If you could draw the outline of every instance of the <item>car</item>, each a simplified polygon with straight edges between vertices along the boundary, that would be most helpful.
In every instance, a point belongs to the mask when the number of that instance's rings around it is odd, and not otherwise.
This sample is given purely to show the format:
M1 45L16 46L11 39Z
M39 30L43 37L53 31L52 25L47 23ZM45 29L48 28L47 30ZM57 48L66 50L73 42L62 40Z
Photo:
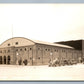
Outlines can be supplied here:
M54 67L59 66L59 60L54 60L49 62L49 67L52 67L50 66Z
M77 61L73 59L71 61L71 65L76 64L77 64Z

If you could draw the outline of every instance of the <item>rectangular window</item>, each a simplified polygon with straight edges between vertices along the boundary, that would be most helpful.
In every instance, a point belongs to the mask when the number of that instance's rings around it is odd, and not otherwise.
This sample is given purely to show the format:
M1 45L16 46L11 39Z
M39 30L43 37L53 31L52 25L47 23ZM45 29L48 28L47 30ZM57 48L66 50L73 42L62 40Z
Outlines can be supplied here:
M6 53L6 50L4 50L4 53Z
M30 57L30 60L32 60L32 57Z
M56 53L56 48L55 51Z
M19 50L22 51L22 49Z
M18 49L15 50L18 51Z
M40 57L37 58L40 59Z
M10 50L7 51L10 52Z
M3 52L1 51L0 51L1 54Z

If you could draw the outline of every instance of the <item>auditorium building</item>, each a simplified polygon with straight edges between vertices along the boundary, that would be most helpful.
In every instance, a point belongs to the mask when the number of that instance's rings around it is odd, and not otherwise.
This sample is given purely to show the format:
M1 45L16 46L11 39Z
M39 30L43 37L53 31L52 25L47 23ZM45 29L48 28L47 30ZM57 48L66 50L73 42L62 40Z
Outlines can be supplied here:
M60 61L60 64L61 66L64 61L65 60L70 61L74 59L76 62L80 63L82 60L84 55L83 51L84 53L84 46L79 46L81 47L80 49L76 49L74 46L68 45L61 43L57 42L59 43L52 43L46 42L35 40L33 40L21 37L16 37L9 39L4 42L0 45L0 64L9 65L48 65L49 61L52 60L52 61L56 59ZM81 43L84 44L84 41ZM75 45L78 46L80 45Z

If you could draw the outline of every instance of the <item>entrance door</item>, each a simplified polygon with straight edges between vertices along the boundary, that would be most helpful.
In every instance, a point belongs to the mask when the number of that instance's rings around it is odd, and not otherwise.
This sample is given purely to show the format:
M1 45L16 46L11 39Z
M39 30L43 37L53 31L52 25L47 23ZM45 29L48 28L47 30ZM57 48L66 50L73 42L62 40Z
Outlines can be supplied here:
M7 64L10 64L10 60L11 60L9 55L7 58Z
M0 56L0 64L2 64L2 56Z
M4 56L4 64L6 64L6 56Z

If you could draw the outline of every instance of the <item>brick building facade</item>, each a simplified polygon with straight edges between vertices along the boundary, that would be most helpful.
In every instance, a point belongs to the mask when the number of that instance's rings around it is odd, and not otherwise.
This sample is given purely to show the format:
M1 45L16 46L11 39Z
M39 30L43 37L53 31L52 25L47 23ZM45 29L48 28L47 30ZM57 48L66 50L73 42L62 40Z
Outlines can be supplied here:
M12 38L7 40L0 45L0 64L20 65L47 65L49 62L50 59L52 61L56 59L59 60L61 66L63 64L64 60L71 61L73 59L78 62L80 62L80 61L82 58L82 52L81 50L77 50L70 46L59 44L55 43L57 44L45 42L40 41L32 40L26 38L18 37L14 37L16 38Z

